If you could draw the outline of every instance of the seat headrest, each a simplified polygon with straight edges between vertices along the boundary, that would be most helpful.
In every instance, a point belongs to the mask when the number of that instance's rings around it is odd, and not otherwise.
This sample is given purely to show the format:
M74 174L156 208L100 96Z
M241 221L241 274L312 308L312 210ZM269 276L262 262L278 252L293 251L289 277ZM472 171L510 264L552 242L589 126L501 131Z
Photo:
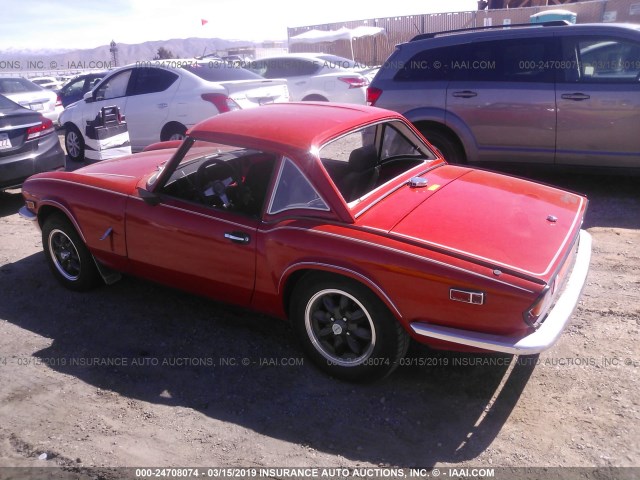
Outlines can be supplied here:
M349 166L352 171L362 172L374 168L377 163L377 151L374 145L368 145L353 150L349 157Z

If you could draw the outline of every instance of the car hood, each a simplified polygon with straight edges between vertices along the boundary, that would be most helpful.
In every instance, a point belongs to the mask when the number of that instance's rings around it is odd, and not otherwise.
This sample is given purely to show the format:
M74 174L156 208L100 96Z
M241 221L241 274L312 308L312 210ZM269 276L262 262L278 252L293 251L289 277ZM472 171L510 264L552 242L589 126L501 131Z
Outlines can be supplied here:
M587 205L586 197L544 185L500 174L445 165L423 175L428 180L427 187L412 188L407 185L395 191L362 215L359 224L385 230L391 236L471 261L533 280L548 282L577 236ZM381 209L395 213L380 218Z
M82 183L90 184L127 194L133 193L139 182L144 178L155 172L159 167L170 159L177 149L164 149L134 154L98 162L71 172L74 177L82 176Z

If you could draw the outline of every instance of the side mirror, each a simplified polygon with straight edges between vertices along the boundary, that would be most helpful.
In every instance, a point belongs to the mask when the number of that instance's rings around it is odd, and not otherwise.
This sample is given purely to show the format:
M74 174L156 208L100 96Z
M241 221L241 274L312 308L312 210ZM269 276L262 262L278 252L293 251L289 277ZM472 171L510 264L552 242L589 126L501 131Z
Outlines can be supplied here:
M92 90L88 92L86 92L83 96L83 100L88 103L93 102Z
M137 190L140 197L146 203L152 206L157 206L160 202L160 197L156 194L145 189L139 186Z

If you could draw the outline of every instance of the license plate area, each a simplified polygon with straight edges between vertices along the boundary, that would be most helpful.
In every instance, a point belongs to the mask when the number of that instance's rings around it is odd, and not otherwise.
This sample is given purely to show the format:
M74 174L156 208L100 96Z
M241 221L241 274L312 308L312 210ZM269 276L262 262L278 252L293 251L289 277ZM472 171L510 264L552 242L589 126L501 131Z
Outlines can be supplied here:
M12 148L13 146L10 139L8 134L6 133L0 133L0 150L3 150Z

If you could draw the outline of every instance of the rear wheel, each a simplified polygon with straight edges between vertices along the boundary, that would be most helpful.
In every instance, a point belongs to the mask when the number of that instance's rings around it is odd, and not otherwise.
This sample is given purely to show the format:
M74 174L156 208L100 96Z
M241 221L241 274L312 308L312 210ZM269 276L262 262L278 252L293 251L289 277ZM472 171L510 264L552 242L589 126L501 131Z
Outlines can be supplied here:
M92 256L73 226L66 217L61 214L53 214L45 220L42 230L42 239L44 252L51 270L56 278L63 286L76 291L84 291L96 287L100 282L100 276Z
M293 292L290 311L292 323L306 353L319 368L332 376L350 381L369 381L383 378L396 368L400 360L406 353L409 341L408 335L385 306L372 292L362 285L346 278L325 274L311 274L302 278Z
M66 124L65 127L66 131L65 136L65 146L69 159L73 161L80 161L84 160L85 146L84 140L79 130L72 124Z
M302 99L302 101L317 101L328 102L328 100L327 98L320 95L314 94L312 95L310 95Z
M466 163L466 157L463 149L458 140L450 134L437 129L426 127L418 128L422 134L434 147L438 149L447 162L451 163L462 164Z
M183 140L185 138L187 129L184 125L177 123L170 123L165 126L162 131L161 137L161 141Z

